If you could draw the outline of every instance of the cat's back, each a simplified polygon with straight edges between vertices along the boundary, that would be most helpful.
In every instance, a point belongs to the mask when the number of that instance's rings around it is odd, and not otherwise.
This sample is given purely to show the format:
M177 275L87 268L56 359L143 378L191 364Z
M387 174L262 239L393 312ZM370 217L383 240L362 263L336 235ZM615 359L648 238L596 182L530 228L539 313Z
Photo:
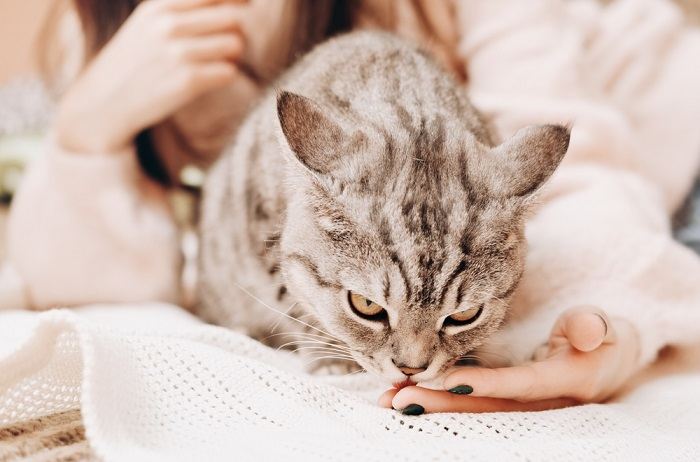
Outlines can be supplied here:
M318 46L295 64L279 81L276 88L305 96L335 111L342 112L359 121L383 125L397 114L414 121L429 120L439 117L459 120L485 144L492 144L490 137L479 115L470 103L465 90L420 47L386 32L364 31L346 34L329 40ZM274 105L277 91L269 95L268 105Z

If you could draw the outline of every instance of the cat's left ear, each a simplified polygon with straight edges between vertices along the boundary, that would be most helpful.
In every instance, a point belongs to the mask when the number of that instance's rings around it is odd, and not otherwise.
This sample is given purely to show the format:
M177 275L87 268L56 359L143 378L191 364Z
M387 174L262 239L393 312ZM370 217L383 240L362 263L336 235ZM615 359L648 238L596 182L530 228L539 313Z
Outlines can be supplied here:
M344 143L346 137L343 129L324 108L309 98L291 92L283 91L277 96L277 109L279 121L284 135L290 148L302 164L314 172L324 174L330 173L342 154L340 148Z
M540 188L554 172L561 162L568 149L570 138L570 128L560 125L540 125L523 128L500 145L491 149L489 155L481 159L485 164L490 165L487 169L489 173L489 190L492 195L503 197L520 197L527 198Z

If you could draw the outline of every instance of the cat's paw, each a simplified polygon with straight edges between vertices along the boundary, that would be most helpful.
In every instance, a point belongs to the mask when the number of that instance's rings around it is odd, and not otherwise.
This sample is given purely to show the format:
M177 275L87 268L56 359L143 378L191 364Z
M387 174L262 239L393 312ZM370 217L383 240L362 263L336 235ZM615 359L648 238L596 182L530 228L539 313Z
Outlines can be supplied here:
M332 375L345 375L360 371L363 369L356 362L352 361L327 359L315 361L309 366L309 374L325 376Z

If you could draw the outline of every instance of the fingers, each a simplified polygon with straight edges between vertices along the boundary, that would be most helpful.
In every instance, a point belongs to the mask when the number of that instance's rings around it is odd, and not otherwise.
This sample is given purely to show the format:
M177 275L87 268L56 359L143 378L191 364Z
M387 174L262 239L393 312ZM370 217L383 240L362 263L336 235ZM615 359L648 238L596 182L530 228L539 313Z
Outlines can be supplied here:
M447 412L471 412L476 413L489 412L538 411L566 407L578 404L575 400L558 398L528 402L521 402L508 399L488 398L459 395L443 391L427 389L415 386L410 386L395 392L391 402L393 408L399 410L406 410L412 414L418 414L421 409L426 413ZM386 400L389 396L389 391L382 396L382 400Z
M220 34L201 38L185 40L178 44L184 57L189 60L204 61L227 59L232 60L238 58L243 52L244 47L242 39L238 35L232 34Z
M158 3L167 8L175 10L185 10L217 4L244 4L248 3L248 0L158 0L156 1L150 0L154 3Z
M563 342L567 342L579 351L588 352L595 350L604 343L612 343L615 337L615 333L613 328L605 313L598 309L594 308L578 308L566 312L559 317L552 331L550 338L550 346L555 347Z
M395 388L391 388L383 393L378 400L378 406L386 408L392 408L392 400L399 391L399 389Z
M569 361L561 359L552 359L541 362L537 362L527 365L492 369L482 368L463 368L447 376L444 382L444 388L450 390L460 386L454 393L468 393L470 396L504 398L522 401L533 401L565 396L571 396L581 382L581 373L586 372Z
M215 89L220 88L230 83L236 76L236 69L233 64L222 62L214 62L198 66L194 71L190 73L184 84L184 88L187 88L190 93L191 97L195 97L199 95Z
M224 3L205 7L192 10L182 14L178 14L173 20L172 33L176 36L185 36L209 34L231 31L240 31L240 26L243 11L237 5L228 3Z

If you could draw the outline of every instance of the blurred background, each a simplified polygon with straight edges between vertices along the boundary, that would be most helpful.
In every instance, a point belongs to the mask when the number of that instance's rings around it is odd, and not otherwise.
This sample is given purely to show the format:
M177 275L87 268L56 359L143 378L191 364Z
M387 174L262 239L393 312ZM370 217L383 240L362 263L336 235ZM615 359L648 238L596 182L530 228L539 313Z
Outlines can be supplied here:
M0 0L0 55L2 59L0 63L0 84L4 84L15 77L33 73L36 69L36 63L34 57L33 48L49 9L55 0Z
M30 159L41 152L41 141L50 117L52 105L51 99L41 83L38 54L38 47L42 40L42 32L50 12L64 0L0 0L0 259L3 255L4 223L7 207L20 180L23 168ZM700 186L694 194L695 200L689 200L686 207L677 214L677 234L679 238L700 252ZM690 23L700 24L700 0L674 0L683 7ZM606 4L610 0L600 0Z
M38 71L38 63L36 51L37 41L50 8L55 0L0 0L0 203L0 257L4 252L4 224L6 213L6 207L19 180L23 166L38 149L41 133L48 118L48 108L50 104L47 95L42 91L37 79Z

